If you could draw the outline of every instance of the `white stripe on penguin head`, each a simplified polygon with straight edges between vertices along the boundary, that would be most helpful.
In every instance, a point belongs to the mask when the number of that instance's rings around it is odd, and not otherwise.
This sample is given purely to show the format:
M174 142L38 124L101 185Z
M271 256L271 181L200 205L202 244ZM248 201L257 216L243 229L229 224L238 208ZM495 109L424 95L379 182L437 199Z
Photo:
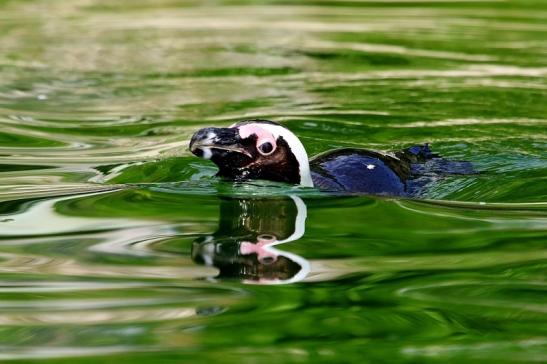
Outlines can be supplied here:
M242 138L249 137L247 131L252 131L252 129L259 128L267 131L273 135L276 140L281 136L287 143L291 151L295 157L299 165L300 185L306 187L313 187L313 184L310 171L308 156L306 151L303 145L297 136L291 132L291 131L280 125L265 123L255 122L253 123L247 123L239 126L239 131ZM232 126L238 126L236 123Z

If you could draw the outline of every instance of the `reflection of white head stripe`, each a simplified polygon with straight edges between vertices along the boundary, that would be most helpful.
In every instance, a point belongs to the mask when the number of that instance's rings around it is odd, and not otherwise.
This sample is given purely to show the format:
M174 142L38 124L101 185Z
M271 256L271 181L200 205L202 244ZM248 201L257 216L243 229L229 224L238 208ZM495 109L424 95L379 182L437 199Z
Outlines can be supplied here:
M306 278L311 271L311 265L305 258L290 252L279 250L273 246L293 241L300 239L305 234L305 224L307 216L307 208L303 200L299 196L289 195L294 202L297 208L297 215L295 221L295 231L287 238L268 245L264 248L276 255L285 257L297 264L302 268L291 278L284 280L262 280L262 283L269 284L288 284L301 281ZM247 283L257 283L251 281Z
M307 277L311 270L311 264L304 258L300 256L290 252L285 251L281 251L272 247L267 250L277 255L285 257L299 265L301 268L295 275L288 279L284 280L263 280L261 281L267 284L286 284L295 283L303 280Z
M276 139L281 136L287 143L299 165L300 185L307 187L313 187L309 165L308 156L304 147L299 139L289 130L279 125L257 122L253 123L245 124L245 129L260 128L265 130L272 134ZM245 134L241 137L249 136Z
M300 197L293 195L288 195L294 202L297 208L297 215L295 221L295 229L293 233L287 238L283 240L277 241L274 245L280 244L297 240L303 236L305 232L305 225L307 217L307 208L304 202Z

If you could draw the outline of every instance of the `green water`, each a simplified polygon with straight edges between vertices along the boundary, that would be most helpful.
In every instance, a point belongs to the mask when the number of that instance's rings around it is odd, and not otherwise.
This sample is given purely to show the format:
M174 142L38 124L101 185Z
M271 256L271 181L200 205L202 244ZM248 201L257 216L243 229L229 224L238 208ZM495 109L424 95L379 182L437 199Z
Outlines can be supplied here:
M546 1L243 1L0 0L0 360L45 363L306 363L537 363L547 361L546 243L547 239L547 22ZM432 185L424 200L325 196L314 190L264 183L232 184L216 180L213 164L191 156L186 147L193 131L205 126L223 126L251 116L281 121L298 135L311 155L336 147L348 146L390 151L426 141L447 158L472 161L479 174L447 178Z

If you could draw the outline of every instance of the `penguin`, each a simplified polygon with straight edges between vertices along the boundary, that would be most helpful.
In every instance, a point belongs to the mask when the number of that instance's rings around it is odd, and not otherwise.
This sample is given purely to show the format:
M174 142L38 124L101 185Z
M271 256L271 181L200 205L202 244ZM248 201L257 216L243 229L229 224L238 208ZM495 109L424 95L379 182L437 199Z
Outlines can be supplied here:
M226 128L207 127L197 131L190 140L189 149L194 155L211 161L217 165L219 177L233 181L266 180L316 188L322 191L340 193L414 197L422 195L426 186L445 175L456 174L472 174L473 170L470 162L450 161L432 152L428 144L418 145L399 151L390 153L354 148L345 148L330 150L310 159L302 143L296 135L280 124L269 120L253 119L238 122Z

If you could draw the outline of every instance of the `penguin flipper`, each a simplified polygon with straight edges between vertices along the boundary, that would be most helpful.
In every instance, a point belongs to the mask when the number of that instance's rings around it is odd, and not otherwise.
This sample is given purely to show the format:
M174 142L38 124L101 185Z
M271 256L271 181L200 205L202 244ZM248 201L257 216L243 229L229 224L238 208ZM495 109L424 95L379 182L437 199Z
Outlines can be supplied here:
M476 173L471 162L465 161L455 161L444 158L438 154L432 152L428 144L416 145L396 153L398 158L409 163L410 168L406 185L408 194L415 197L423 196L427 191L427 186L449 175L468 175Z
M427 174L450 175L463 175L474 174L475 172L471 163L466 161L455 161L444 158L438 154L432 152L428 143L420 145L416 145L405 149L399 152L395 153L398 158L409 163L410 163L410 172L409 179L414 176Z

